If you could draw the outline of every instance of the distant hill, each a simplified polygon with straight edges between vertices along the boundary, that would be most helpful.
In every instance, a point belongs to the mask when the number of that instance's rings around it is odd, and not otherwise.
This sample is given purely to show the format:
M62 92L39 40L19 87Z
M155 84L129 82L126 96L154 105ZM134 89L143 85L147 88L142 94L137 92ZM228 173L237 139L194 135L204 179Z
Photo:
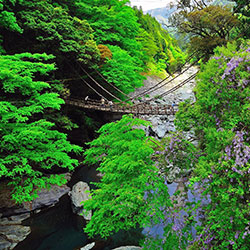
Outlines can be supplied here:
M168 27L169 21L168 23L168 18L174 13L175 13L177 9L175 8L170 9L166 7L161 7L163 8L158 8L145 11L145 14L149 14L153 17L155 17L157 21L161 24L162 24L162 27L168 31L170 35L176 39L177 39L178 43L179 46L183 49L185 49L185 44L186 44L188 40L188 36L182 36L178 33L177 29L172 27ZM214 0L213 4L216 5L234 5L234 2L233 2L226 0Z
M176 8L169 9L165 7L161 8L152 9L144 12L156 18L159 23L163 23L166 24L168 23L168 19L176 10ZM214 0L213 4L216 5L233 5L234 3L232 1L224 0Z
M176 8L170 9L169 9L165 7L161 8L158 8L146 11L146 13L147 13L156 18L159 23L163 23L167 24L168 23L168 19L176 10Z

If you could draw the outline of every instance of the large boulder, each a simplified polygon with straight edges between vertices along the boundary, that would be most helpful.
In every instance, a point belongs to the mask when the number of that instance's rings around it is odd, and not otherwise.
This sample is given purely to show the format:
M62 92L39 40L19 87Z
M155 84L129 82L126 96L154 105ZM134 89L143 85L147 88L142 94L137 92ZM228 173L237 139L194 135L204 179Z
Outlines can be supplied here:
M25 202L21 204L16 204L11 198L11 188L8 184L8 181L3 181L0 185L0 213L2 213L4 217L5 216L9 216L24 213L28 213L32 211L40 209L45 207L54 206L59 200L63 195L67 194L70 190L69 186L63 185L59 186L57 185L52 185L50 189L41 189L38 193L38 198L34 200L31 202ZM68 181L71 177L71 174L66 174L65 177Z
M90 189L87 183L85 182L80 181L73 186L72 191L69 192L69 194L71 198L72 204L72 208L73 212L79 215L83 215L84 219L86 220L90 220L92 216L92 213L93 212L84 210L83 207L82 202L87 200L90 198L89 191L90 193Z
M123 246L118 248L112 249L115 250L142 250L142 248L141 247L133 246Z
M33 201L30 207L31 207L31 210L34 210L39 209L43 207L46 207L55 205L63 195L67 194L70 190L70 189L68 186L64 185L60 186L54 185L48 190L46 189L42 189L42 190L38 192L38 198Z
M92 249L95 245L95 242L93 242L89 244L80 249L81 250L88 250Z
M155 130L156 135L157 133L158 138L163 138L166 134L168 131L168 126L165 122L165 124L161 124L156 127Z
M9 250L13 249L18 243L24 240L31 231L29 227L21 225L22 221L29 217L29 214L23 214L21 215L13 216L6 218L8 217L1 218L1 214L0 217L0 249L4 249Z

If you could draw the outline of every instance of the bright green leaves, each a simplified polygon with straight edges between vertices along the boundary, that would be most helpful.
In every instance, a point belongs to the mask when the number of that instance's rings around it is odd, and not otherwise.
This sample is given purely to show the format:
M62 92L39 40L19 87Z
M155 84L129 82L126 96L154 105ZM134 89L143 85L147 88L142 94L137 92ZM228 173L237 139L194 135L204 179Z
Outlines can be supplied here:
M55 70L55 64L44 64L38 61L42 60L41 59L45 60L49 60L55 57L51 55L41 54L37 54L24 53L11 56L1 56L0 61L0 67L1 73L0 78L2 81L3 87L2 85L4 91L10 93L14 93L17 91L24 95L36 95L45 88L51 87L47 83L38 81L32 81L33 74L38 71L42 75L46 75L53 70ZM35 60L39 62L33 63L26 60Z
M125 44L128 39L135 39L138 32L139 27L139 23L137 22L137 18L134 13L133 9L125 5L124 2L116 0L111 2L106 3L102 1L92 1L82 0L76 2L77 10L77 16L81 17L84 16L89 22L91 26L95 32L95 36L97 40L98 44L115 44L119 46L124 49L125 48ZM132 48L127 48L128 52L132 50ZM90 12L89 14L88 9Z
M143 68L138 66L137 62L136 62L134 57L130 56L128 52L122 49L117 46L108 46L112 53L112 59L108 60L106 64L105 63L101 69L102 73L109 82L113 82L117 87L126 93L128 93L134 91L136 87L137 88L142 86L142 81L146 78L139 74L139 73L143 71Z
M109 82L114 84L124 92L127 93L131 92L136 88L141 86L143 78L140 74L142 72L153 71L150 73L159 75L165 77L165 70L168 62L175 70L177 64L183 62L184 56L174 44L173 40L165 30L160 25L156 20L149 15L144 15L137 10L125 5L125 1L104 1L98 0L94 1L82 0L76 1L74 12L80 18L86 18L90 24L94 31L94 36L98 44L102 44L109 47L112 52L113 56L108 62L100 67L101 73L106 77Z
M86 63L91 59L95 60L99 58L99 54L96 46L90 46L93 37L92 33L93 31L86 20L82 20L78 18L70 16L64 8L58 7L54 7L49 0L49 2L41 1L37 0L35 5L25 2L23 5L23 10L19 14L24 21L23 25L26 30L35 30L36 34L36 39L41 42L45 45L54 47L54 50L58 50L64 53L74 55L75 58L79 58ZM39 4L39 10L36 8ZM54 54L57 54L56 51L53 51Z
M56 167L65 168L71 170L79 163L68 156L68 152L80 152L82 148L70 144L66 139L66 135L61 133L54 129L54 124L42 118L47 110L60 109L60 105L64 103L63 99L58 98L58 94L49 92L50 86L48 83L34 80L35 76L49 74L56 67L52 64L45 64L40 61L45 60L49 60L55 57L44 54L34 54L24 53L11 56L0 56L0 86L1 90L0 113L0 178L3 177L10 179L10 184L14 187L12 197L18 202L30 201L36 197L38 189L47 187L51 184L62 184L66 181L56 174L50 175L47 171Z
M167 31L163 29L159 23L152 16L148 14L144 15L142 10L135 10L136 14L139 17L138 21L141 25L140 33L137 35L137 40L141 42L143 46L143 49L148 57L147 60L148 67L152 70L151 74L163 75L162 72L169 66L168 70L175 71L179 64L183 64L185 60L185 56L176 45L174 39L170 37Z
M21 48L24 46L28 46L30 52L41 52L52 53L56 56L58 61L64 60L60 57L63 55L72 60L81 59L85 64L91 61L96 63L99 59L99 52L93 38L93 31L86 20L82 20L69 14L66 9L61 6L55 4L55 6L52 1L43 1L39 0L29 1L26 0L22 1L18 1L18 8L11 4L6 5L7 11L0 12L1 18L0 25L3 29L3 38L5 38L5 43L10 43L8 46L7 52L11 51L11 55L16 52L16 46L21 46L17 51L28 51ZM23 32L23 35L20 39L13 31Z
M17 23L16 18L13 12L3 11L1 11L0 14L0 28L1 26L7 28L12 31L16 31L17 32L22 33L23 31L19 26Z
M0 0L0 27L3 28L1 27L8 29L8 30L17 32L22 33L23 31L18 24L14 12L11 12L12 7L15 5L16 1L14 0L7 1L5 0Z
M125 5L125 1L119 1L117 0L105 2L99 0L97 1L91 1L83 0L76 2L76 15L80 18L87 19L94 31L94 36L97 43L107 46L112 52L112 58L100 68L101 73L105 76L110 83L112 83L126 93L132 92L136 87L140 87L144 78L140 74L145 68L144 59L145 56L143 52L141 43L137 41L136 37L139 35L139 23L134 10L130 7Z
M120 121L104 125L98 132L100 136L89 144L91 148L85 151L85 162L93 164L100 163L98 169L103 175L100 183L95 183L97 189L91 192L92 198L84 203L84 208L88 210L95 210L91 220L86 226L85 231L91 236L99 234L103 237L110 235L113 231L117 231L121 229L128 229L132 227L147 225L162 218L162 213L161 209L166 206L170 205L168 198L167 188L162 177L158 176L158 170L151 159L154 150L148 145L144 130L137 128L148 124L147 122L137 119L133 119L132 116L124 116ZM153 217L151 222L150 216Z

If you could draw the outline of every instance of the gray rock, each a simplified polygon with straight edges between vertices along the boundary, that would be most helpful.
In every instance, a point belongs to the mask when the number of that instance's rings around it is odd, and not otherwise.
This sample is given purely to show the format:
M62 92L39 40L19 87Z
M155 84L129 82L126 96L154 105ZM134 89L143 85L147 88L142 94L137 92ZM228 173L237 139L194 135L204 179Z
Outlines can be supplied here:
M29 227L20 225L0 225L0 235L4 235L10 242L16 242L16 243L25 239L27 235L31 232Z
M64 185L60 186L54 185L49 190L45 189L43 189L37 193L39 197L32 202L31 209L34 210L39 209L43 207L53 206L54 205L58 202L61 197L70 191L70 189L68 186Z
M168 118L169 121L172 122L175 120L175 116L173 115L169 115Z
M177 179L180 172L181 171L180 168L176 167L173 167L169 169L167 176L167 180L170 182L172 182Z
M0 219L0 226L5 225L12 225L21 224L23 220L24 220L30 217L30 214L28 213L24 213L26 214L22 214L14 216L8 217L4 217Z
M86 220L90 220L92 216L92 212L90 211L87 212L87 211L83 209L82 202L89 199L90 197L89 193L90 189L87 183L85 182L80 181L74 185L71 192L69 192L69 194L71 198L72 204L72 208L73 212L78 214L79 215L83 215L83 216Z
M91 243L87 245L80 249L81 250L88 250L92 249L95 245L95 242L94 242L92 243Z
M7 249L5 250L9 249L13 249L14 248L10 248L12 244L13 243L11 243L4 238L5 237L0 236L0 249Z
M13 249L17 244L25 239L30 232L31 232L30 227L24 226L18 224L14 224L14 222L16 223L20 222L20 220L14 221L12 217L12 219L8 218L3 218L5 219L1 219L0 224L0 249L4 249L9 250ZM9 221L9 224L6 223Z
M159 125L154 129L153 129L156 134L157 134L158 138L163 138L166 134L168 130L168 127L166 123L165 124L161 124Z
M157 116L152 116L151 118L150 116L150 121L152 124L152 126L156 126L160 124L161 122L160 118Z
M174 124L170 122L169 122L166 127L167 127L168 132L176 132L176 129Z
M141 247L133 246L123 246L118 248L112 249L115 250L142 250L142 248Z
M56 204L62 196L69 192L70 188L65 185L60 186L56 185L52 185L50 189L51 190L46 189L42 189L42 190L38 192L39 197L32 202L33 203L27 202L20 204L16 204L15 201L11 200L11 188L8 184L8 181L3 181L0 185L0 211L3 215L4 216L10 216L18 214L28 213L31 211L35 210L40 209L47 206L52 206ZM68 173L69 174L65 174L66 179L69 180L72 176Z

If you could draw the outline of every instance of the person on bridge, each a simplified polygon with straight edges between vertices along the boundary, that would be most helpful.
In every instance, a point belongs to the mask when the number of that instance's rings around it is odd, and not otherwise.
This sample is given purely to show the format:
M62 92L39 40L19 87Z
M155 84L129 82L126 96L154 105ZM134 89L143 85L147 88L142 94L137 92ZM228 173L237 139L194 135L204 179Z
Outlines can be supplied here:
M101 106L104 107L105 101L105 100L102 96L101 101Z
M171 108L172 112L174 112L174 108L176 105L175 101L173 101L172 105L171 103Z
M112 110L113 106L113 102L111 101L108 102L108 103L110 107L110 110Z

